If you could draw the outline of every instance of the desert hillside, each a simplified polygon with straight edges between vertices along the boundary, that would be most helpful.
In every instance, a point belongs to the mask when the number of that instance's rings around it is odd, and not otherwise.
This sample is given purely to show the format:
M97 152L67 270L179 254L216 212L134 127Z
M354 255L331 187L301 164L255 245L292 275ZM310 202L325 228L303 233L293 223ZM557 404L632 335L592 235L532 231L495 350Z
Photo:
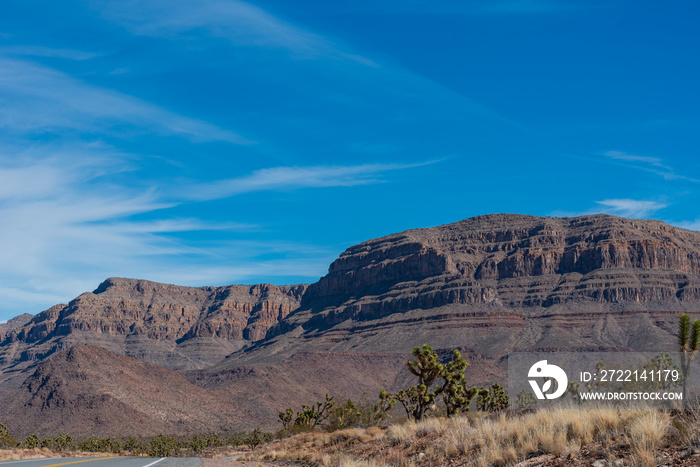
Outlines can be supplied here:
M429 343L445 358L458 347L471 363L466 374L474 385L503 380L505 357L513 350L631 350L662 351L675 349L679 313L700 314L700 234L656 221L618 218L606 214L561 219L497 213L438 227L411 230L351 246L330 266L328 274L312 285L286 286L263 285L190 288L116 277L65 305L56 306L33 317L19 317L0 328L0 384L13 393L1 401L8 413L19 414L26 409L26 427L41 426L47 433L60 427L41 424L40 420L71 420L71 426L90 426L110 404L125 404L132 410L148 413L125 392L117 395L99 377L84 379L63 352L80 343L110 351L84 350L106 371L112 361L132 367L139 360L170 370L167 377L147 379L152 390L161 393L163 400L151 405L160 415L160 425L148 429L178 432L184 409L167 402L178 395L158 386L178 374L183 386L202 393L225 419L211 426L275 427L278 409L318 400L328 393L344 398L373 398L381 386L393 390L406 386L405 359L414 345ZM89 409L75 412L74 394L92 397ZM36 381L64 381L70 391L48 390ZM193 425L210 423L191 410ZM133 357L128 360L112 359L112 354Z

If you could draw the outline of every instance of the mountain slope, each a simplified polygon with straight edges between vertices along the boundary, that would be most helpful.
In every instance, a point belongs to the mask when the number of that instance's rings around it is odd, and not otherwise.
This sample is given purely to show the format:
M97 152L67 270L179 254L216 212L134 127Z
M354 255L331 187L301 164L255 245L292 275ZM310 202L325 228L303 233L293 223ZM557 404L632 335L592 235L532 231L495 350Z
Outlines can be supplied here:
M412 230L369 241L349 248L330 266L329 273L307 289L299 308L270 329L266 338L226 359L231 365L269 363L306 349L341 351L408 352L413 345L427 342L439 347L466 346L478 354L500 359L512 350L557 349L620 350L639 349L659 350L673 348L678 315L681 311L700 312L700 234L657 221L629 219L606 215L560 218L499 214L482 216L439 227Z
M247 418L246 414L229 403L223 402L206 390L188 383L180 373L132 358L114 354L103 349L78 345L67 351L60 352L41 364L20 388L0 402L3 423L17 436L24 437L32 433L44 436L66 433L76 436L121 436L133 434L151 436L161 433L203 433L224 431L243 426L252 426L255 422Z
M279 286L264 284L250 286L236 285L221 287L184 287L131 279L110 278L103 282L94 292L82 294L67 305L57 305L35 316L27 323L4 331L0 345L0 387L17 387L35 364L56 352L78 344L87 344L104 348L116 353L131 356L169 368L189 369L206 367L250 342L263 338L267 329L298 307L306 286Z
M675 349L679 313L686 311L700 318L700 234L655 221L627 219L606 215L558 218L501 214L482 216L439 227L411 230L349 247L329 268L329 273L312 286L232 286L220 288L186 288L125 279L109 279L94 292L40 314L23 326L6 331L0 350L4 383L18 385L33 365L61 349L84 342L182 371L187 381L218 401L233 404L239 411L231 415L232 423L245 427L253 420L262 427L274 428L277 410L319 400L328 392L342 398L374 397L380 387L396 390L410 381L404 366L413 346L429 343L447 358L451 349L459 347L468 358L470 385L502 380L505 375L505 357L511 351L610 350L666 351ZM30 385L17 392L18 401L44 400L50 396ZM76 381L75 393L110 395L97 385L81 387Z

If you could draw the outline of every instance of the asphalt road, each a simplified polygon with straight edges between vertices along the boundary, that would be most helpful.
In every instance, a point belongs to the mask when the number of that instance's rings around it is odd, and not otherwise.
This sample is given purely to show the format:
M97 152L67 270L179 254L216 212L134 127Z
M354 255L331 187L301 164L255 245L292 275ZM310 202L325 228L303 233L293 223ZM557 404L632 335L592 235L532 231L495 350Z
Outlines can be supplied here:
M0 466L15 467L57 467L61 466L72 467L194 467L199 466L201 462L199 458L160 458L138 457L105 457L83 458L73 458L66 457L62 458L29 459L25 460L0 462Z

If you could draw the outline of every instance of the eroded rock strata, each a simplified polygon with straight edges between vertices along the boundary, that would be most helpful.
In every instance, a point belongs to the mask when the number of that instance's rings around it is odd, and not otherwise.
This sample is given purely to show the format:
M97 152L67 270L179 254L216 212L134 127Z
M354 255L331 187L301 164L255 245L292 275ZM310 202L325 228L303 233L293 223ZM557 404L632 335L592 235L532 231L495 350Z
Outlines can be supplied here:
M214 398L212 404L232 404L239 410L230 416L244 427L253 419L262 426L274 429L277 409L309 403L329 393L342 397L373 398L380 387L396 390L408 382L404 364L413 346L428 343L447 357L451 349L460 348L471 363L468 378L474 385L503 379L506 355L513 351L588 351L619 350L674 351L679 313L686 311L700 318L700 234L657 221L625 219L607 215L559 218L501 214L482 216L439 227L412 230L358 244L346 250L330 267L328 274L312 285L276 287L271 285L188 288L127 279L108 279L93 292L82 295L67 305L56 306L27 321L0 328L0 386L17 388L42 360L81 342L181 371L188 383ZM47 397L36 384L23 385L13 397L14 411L23 404L36 404ZM163 427L178 415L163 409ZM51 373L58 376L67 367L59 365ZM85 394L106 392L87 388Z
M167 368L188 369L206 367L248 343L263 338L267 330L298 307L306 285L278 286L267 284L193 288L163 284L142 280L111 278L105 281L93 292L84 293L66 305L58 305L36 315L23 325L1 330L0 357L0 384L17 386L27 374L25 370L54 353L77 344L85 344L101 347L116 353L135 357Z

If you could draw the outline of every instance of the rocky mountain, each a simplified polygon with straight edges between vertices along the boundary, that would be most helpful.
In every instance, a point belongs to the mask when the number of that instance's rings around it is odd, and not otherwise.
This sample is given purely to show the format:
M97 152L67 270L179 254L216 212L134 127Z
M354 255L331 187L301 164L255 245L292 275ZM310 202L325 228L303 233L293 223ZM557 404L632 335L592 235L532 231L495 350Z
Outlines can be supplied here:
M87 344L104 348L116 353L135 357L167 368L188 369L201 368L215 363L225 356L249 343L263 338L267 330L298 307L306 285L278 286L267 284L196 288L162 284L141 280L110 278L103 282L95 291L82 294L67 305L57 305L33 317L22 326L16 320L11 327L0 328L0 387L17 387L36 363L58 351L80 344Z
M328 274L313 285L277 287L272 285L187 288L123 279L109 279L93 293L84 294L66 306L59 305L34 317L29 323L6 332L0 351L3 384L16 387L30 372L29 366L77 343L86 343L181 371L188 383L233 402L241 412L240 423L256 418L261 426L274 427L277 409L321 399L326 392L343 397L373 397L379 388L400 389L406 382L405 362L413 346L428 343L445 355L459 347L472 363L468 376L474 385L504 378L504 362L508 352L532 350L674 350L679 313L686 311L700 318L700 234L657 221L628 219L603 214L561 219L497 213L438 227L412 230L365 242L347 249L330 267ZM17 401L29 401L38 391L25 384Z
M28 323L33 317L33 315L26 313L15 317L3 323L0 323L0 339L3 339L8 332L21 327Z
M190 383L178 372L132 358L114 354L99 348L77 345L68 350L59 352L38 367L20 388L2 401L3 422L12 432L21 437L34 433L40 436L50 436L59 433L67 433L77 436L115 436L132 433L153 436L163 433L205 433L231 430L237 426L250 426L255 422L247 418L246 414L229 403L222 401L208 391Z
M449 304L492 304L507 308L530 307L548 308L566 302L613 303L691 302L700 300L700 234L670 226L660 221L626 219L608 215L585 216L576 218L542 218L520 215L488 215L434 228L412 230L359 244L346 250L330 267L328 275L309 287L303 298L301 308L317 313L325 309L339 310L354 318L376 318L417 308L433 308Z
M660 221L628 219L607 215L596 215L573 218L543 218L531 216L501 214L482 216L443 226L408 231L373 240L348 248L330 267L327 275L308 287L299 308L270 329L265 341L228 357L233 362L268 362L306 348L346 351L406 352L417 343L428 342L438 346L465 346L480 354L500 359L512 350L561 349L611 350L616 349L673 349L679 312L700 312L700 233L673 227Z

